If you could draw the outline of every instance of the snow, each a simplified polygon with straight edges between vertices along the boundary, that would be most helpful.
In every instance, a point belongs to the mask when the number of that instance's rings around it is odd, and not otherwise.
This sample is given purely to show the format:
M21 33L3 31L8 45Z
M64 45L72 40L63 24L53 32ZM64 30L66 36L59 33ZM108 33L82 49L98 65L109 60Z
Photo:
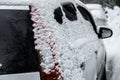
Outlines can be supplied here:
M106 19L105 14L104 16L104 12L102 6L103 5L97 4L86 4L86 5L93 15L98 18L102 19Z
M35 1L29 0L2 0L0 3L2 5L31 5L31 11L32 19L34 23L33 25L34 27L34 38L36 39L35 42L35 50L36 48L39 52L41 57L41 63L40 65L42 69L42 73L43 72L48 75L52 73L55 73L55 75L59 75L54 79L59 80L92 80L96 78L97 77L93 75L95 74L98 75L95 72L96 68L92 68L96 66L96 65L92 67L89 68L88 64L89 66L90 64L86 62L92 62L96 63L95 54L92 54L96 52L95 51L100 49L101 47L101 45L93 29L92 25L81 16L77 10L78 16L78 20L73 22L68 20L65 16L65 14L63 14L62 20L63 18L63 22L60 26L59 22L58 24L54 18L54 9L60 6L62 9L61 4L64 2L71 2L75 4L84 5L78 0L33 0ZM83 62L86 63L87 63L87 67L84 72L80 66ZM91 72L91 74L90 73L88 72ZM91 75L92 75L92 77L90 76Z
M107 72L107 80L120 80L120 64L119 60L120 56L120 48L119 50L120 46L120 22L119 24L120 18L120 8L116 6L115 6L113 10L108 8L104 9L107 11L108 20L107 23L107 27L108 27L113 30L113 36L110 38L104 40L105 45L107 50L107 62L106 66Z
M30 5L32 2L32 0L1 0L0 3L0 5ZM35 1L36 0L34 0L34 1Z
M107 23L109 23L113 20L117 18L115 17L118 17L120 15L119 11L120 13L120 11L119 7L115 6L114 9L113 11L113 9L109 9L108 7L105 9L107 12L108 17L109 15ZM114 11L115 11L115 12L114 13Z
M3 10L7 9L18 10L29 10L29 6L14 6L8 5L10 6L0 5L0 9L2 10L3 8Z
M105 8L105 12L107 12L106 16L102 16L105 15L103 11L101 10L100 5L94 4L86 4L89 9L91 12L97 24L98 24L98 27L100 26L99 24L101 24L102 23L98 21L98 19L105 19L105 20L107 19L107 21L104 26L103 23L102 26L109 28L113 31L113 33L112 37L105 39L104 38L104 42L106 49L107 56L106 69L107 80L120 80L120 61L119 63L120 55L120 48L119 50L120 46L120 21L119 23L120 19L120 8L116 6L115 5L114 9L111 9L107 7ZM106 17L107 15L107 18Z
M36 41L35 40L36 47L35 47L39 52L42 57L42 60L40 66L42 67L43 71L44 72L50 74L53 70L53 68L54 66L56 71L57 69L59 74L60 73L59 77L56 79L61 80L63 76L64 80L85 80L84 76L85 77L87 77L89 71L85 71L87 72L86 75L83 75L83 72L84 73L80 67L80 66L83 62L87 62L92 59L95 58L95 54L92 54L96 51L95 50L99 49L101 44L99 42L96 34L94 33L92 25L87 21L79 14L78 16L78 20L73 22L69 21L65 16L63 13L64 16L61 18L63 18L63 22L60 26L59 22L58 24L54 18L54 9L60 6L61 8L61 5L60 4L64 2L73 2L74 4L78 2L79 1L71 0L59 0L55 1L49 0L40 0L39 3L33 3L31 14L32 15L32 19L34 22L33 27L34 25L34 30ZM91 78L89 75L90 79L89 80L93 80L95 78ZM92 73L93 77L95 73L93 71ZM88 80L89 79L87 78L86 80ZM81 5L83 4L81 3L80 3ZM78 10L77 13L79 13ZM89 67L88 69L90 69ZM94 61L95 63L95 60ZM55 65L56 64L58 65Z
M106 25L106 16L104 11L102 7L102 5L98 4L86 4L87 7L93 16L94 19L97 26L102 26Z

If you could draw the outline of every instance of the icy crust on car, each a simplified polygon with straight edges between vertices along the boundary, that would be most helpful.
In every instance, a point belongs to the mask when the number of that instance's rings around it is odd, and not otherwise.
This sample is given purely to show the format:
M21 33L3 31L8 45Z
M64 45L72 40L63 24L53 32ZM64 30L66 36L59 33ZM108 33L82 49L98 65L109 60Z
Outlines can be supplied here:
M85 62L84 63L93 58L95 51L99 48L101 44L100 44L91 24L87 21L86 22L82 16L81 16L77 10L78 16L77 14L78 18L76 21L69 21L65 16L65 14L63 14L62 20L63 18L63 23L61 24L57 23L57 22L54 18L54 9L55 9L60 6L62 9L61 5L62 3L67 2L71 2L74 4L79 1L73 0L39 0L39 2L34 2L31 8L31 12L33 23L34 21L33 27L34 25L34 30L33 30L35 34L34 36L36 40L35 42L36 46L35 48L39 51L41 58L41 63L40 65L42 69L41 70L41 76L43 80L85 80L84 76L83 75L83 71L80 66L83 62Z
M62 8L61 4L64 3L68 2L72 2L74 4L84 5L78 0L2 0L1 2L0 0L0 4L9 5L31 5L31 13L33 22L34 30L34 38L36 39L35 42L36 47L34 48L37 49L39 51L40 55L41 65L40 63L41 71L41 80L85 80L84 75L83 76L84 71L82 67L81 68L81 64L86 62L91 59L96 55L94 54L97 49L99 49L101 44L99 42L97 36L93 30L93 29L92 25L81 16L78 10L77 11L77 17L78 17L76 21L69 21L65 16L65 14L63 14L62 20L63 18L63 23L61 24L57 23L57 22L54 18L54 9L55 9L60 6Z

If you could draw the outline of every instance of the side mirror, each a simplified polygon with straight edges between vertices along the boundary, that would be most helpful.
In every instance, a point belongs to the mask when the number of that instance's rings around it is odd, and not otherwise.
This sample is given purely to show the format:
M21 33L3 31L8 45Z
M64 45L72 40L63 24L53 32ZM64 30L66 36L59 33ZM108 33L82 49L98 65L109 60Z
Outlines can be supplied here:
M101 38L102 39L111 37L113 33L112 30L107 28L101 27L99 31L99 38Z

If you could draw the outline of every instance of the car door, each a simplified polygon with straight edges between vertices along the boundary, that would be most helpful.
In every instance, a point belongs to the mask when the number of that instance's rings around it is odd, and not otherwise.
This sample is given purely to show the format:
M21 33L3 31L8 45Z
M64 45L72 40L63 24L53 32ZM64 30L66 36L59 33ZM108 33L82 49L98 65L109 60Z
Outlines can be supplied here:
M83 48L82 46L81 51L84 51L86 45L90 46L92 42L92 41L88 39L88 37L83 35L83 34L91 36L97 35L96 27L93 21L93 19L91 19L90 15L85 12L84 12L83 8L82 11L80 6L77 6L77 9L73 3L69 3L69 2L62 5L63 11L65 14L66 18L70 21L71 21L71 22L70 26L69 23L68 25L66 20L66 27L67 25L71 31L68 30L70 33L66 35L70 37L70 40L69 40L72 45L71 46L73 47L77 45L73 43L76 43L80 46L83 45ZM83 55L87 56L86 58L90 60L87 60L83 61L80 65L80 67L83 71L84 78L87 80L96 80L97 76L97 70L96 72L97 63L96 65L97 61L95 52L92 52L91 56L92 55L91 59L90 57L89 59L89 51L90 47L87 47L87 48L84 54ZM78 15L80 15L84 18L83 22L84 20L83 25L81 22L81 25L77 26L77 29L75 26L75 22L77 21L81 21L83 19L79 19ZM87 28L88 30L91 26L93 30L90 32L94 32L91 34L92 33L88 34L87 32ZM82 29L85 30L82 34L80 34L82 33L78 34L73 31L77 31L77 30L82 32ZM59 21L61 20L61 24L62 23L62 19L58 19L60 20ZM77 11L81 11L78 13L77 15ZM84 42L80 44L79 43L79 42ZM79 50L79 54L81 54L80 52ZM93 44L95 44L94 41ZM93 48L94 50L94 45ZM74 52L73 55L75 54ZM74 24L72 24L73 22ZM76 37L76 41L75 39ZM89 26L86 26L87 25ZM92 35L93 34L95 35Z
M100 74L100 73L105 66L105 51L103 43L101 40L99 40L100 44L99 50L98 48L95 52L96 56L95 55L96 59L95 57L96 64L95 62L96 66L97 67L93 66L94 68L94 69L96 72L96 76L97 78ZM84 8L78 5L77 7L80 12L84 18L86 20L90 22L91 23L96 34L99 34L97 32L97 28L95 23L90 13ZM90 61L92 62L90 62L89 60L88 65L89 65L94 62ZM98 36L98 38L99 38L99 37ZM92 65L91 64L91 66L92 66ZM97 70L95 70L95 69L96 69ZM91 70L91 72L92 72L92 71ZM88 79L89 79L89 78L88 77Z

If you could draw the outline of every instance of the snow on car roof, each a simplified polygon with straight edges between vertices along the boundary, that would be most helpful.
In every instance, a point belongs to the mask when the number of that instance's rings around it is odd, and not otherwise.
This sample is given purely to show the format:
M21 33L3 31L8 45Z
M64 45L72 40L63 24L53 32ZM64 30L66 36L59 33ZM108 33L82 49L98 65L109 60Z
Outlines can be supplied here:
M29 5L30 4L32 0L1 0L0 3L0 5ZM35 1L36 0L34 0L34 1Z
M106 20L106 16L104 11L102 7L102 5L98 4L85 4L93 16L94 16L94 17L96 21L96 18L104 20Z
M101 10L102 9L102 5L98 4L84 4L91 10L96 10L94 9Z
M18 5L14 6L8 5L10 6L4 5L0 5L0 10L4 9L5 11L5 9L10 10L29 10L29 6L16 6Z

